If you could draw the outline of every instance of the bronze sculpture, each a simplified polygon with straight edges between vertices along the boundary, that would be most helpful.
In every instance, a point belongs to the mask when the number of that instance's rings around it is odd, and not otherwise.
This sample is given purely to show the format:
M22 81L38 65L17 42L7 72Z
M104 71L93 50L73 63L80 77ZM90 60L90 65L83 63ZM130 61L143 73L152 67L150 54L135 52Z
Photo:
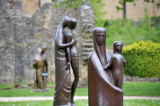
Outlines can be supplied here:
M47 81L46 77L48 76L48 65L46 57L46 55L44 54L47 49L47 47L48 46L44 45L41 47L37 48L37 54L36 54L34 59L34 63L33 65L36 70L36 74L35 85L35 90L33 91L37 92L44 91L48 91L46 86L47 82L46 79Z
M42 46L42 53L41 53L43 57L44 65L44 70L42 74L43 78L44 87L45 91L48 91L47 86L47 82L48 70L48 66L47 57L45 53L46 49L47 51L47 47L44 43Z
M123 72L126 62L123 56L122 57L122 53L123 43L120 41L116 41L115 43L114 41L113 48L113 53L114 53L111 58L110 61L104 68L105 69L111 68L112 78L115 85L117 87L122 89L123 77Z
M66 43L66 39L64 29L65 28L68 26L70 19L68 16L65 16L62 20L59 26L58 27L56 34L55 41L55 81L56 83L55 87L54 102L53 106L59 106L61 105L70 106L72 105L71 100L71 78L70 71L68 63L69 62L68 59L66 50L69 46L70 48L75 42L76 44L76 40L71 39L73 40L69 43Z
M74 42L72 46L67 48L68 60L70 64L71 62L71 65L73 72L75 78L72 84L71 93L71 101L72 105L75 104L74 101L74 96L75 92L79 79L79 58L76 46L76 42ZM66 41L67 41L66 43L72 42L70 41L73 39L72 32L70 32L74 29L75 29L77 22L78 21L74 18L70 18L69 24L68 27L66 34Z
M89 101L89 106L123 106L123 90L115 86L113 81L111 72L109 69L105 70L102 68L105 67L107 65L107 61L109 61L109 56L106 55L108 55L106 52L106 30L103 28L100 27L93 29L94 49L90 55L88 61L88 83Z
M45 66L43 59L43 57L41 53L42 53L42 48L38 47L40 48L37 48L37 54L35 56L34 60L34 64L33 65L36 70L36 81L35 79L36 86L35 84L36 88L35 86L36 89L33 91L43 91L44 90L44 86L43 81L42 74L44 71L44 64Z

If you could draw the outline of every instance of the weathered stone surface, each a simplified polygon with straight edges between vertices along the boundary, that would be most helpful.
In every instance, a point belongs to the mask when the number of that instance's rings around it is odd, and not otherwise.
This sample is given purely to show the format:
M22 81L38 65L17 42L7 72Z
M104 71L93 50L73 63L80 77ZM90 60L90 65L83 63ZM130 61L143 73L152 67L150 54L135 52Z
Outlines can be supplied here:
M78 8L71 8L66 10L62 7L57 8L53 7L52 3L46 1L42 3L41 2L41 6L38 10L36 7L29 11L27 9L31 8L34 6L29 7L25 7L23 3L32 3L32 1L26 2L22 0L14 0L14 3L9 3L9 0L0 0L0 48L0 84L11 84L15 83L15 84L24 82L25 83L33 83L34 79L34 75L35 71L32 66L33 62L33 58L35 54L36 48L42 45L42 44L46 44L48 48L46 52L47 56L49 56L48 60L49 64L49 73L48 80L54 80L54 42L54 37L56 33L57 28L62 18L66 15L72 17L77 18L78 21L77 26L75 31L75 35L78 41L78 49L80 57L80 71L81 75L87 75L86 64L87 59L89 54L93 49L92 36L91 32L94 27L95 23L94 18L93 9L90 1L86 4ZM30 14L29 18L26 14ZM90 46L84 46L88 44ZM37 1L35 0L33 4ZM83 54L88 54L84 56ZM31 5L25 4L29 6Z
M21 1L23 2L23 13L27 16L32 16L32 14L33 14L38 10L39 6L39 0L25 0Z
M95 26L95 20L94 13L93 9L91 5L91 1L90 1L84 5L80 7L80 13L82 21L81 20L82 24L82 34L81 34L83 38L82 41L84 43L81 43L82 51L81 56L82 54L82 58L83 57L81 61L82 61L83 65L83 67L87 66L85 65L87 61L88 57L88 56L93 49L93 42L92 33L91 33L93 29Z

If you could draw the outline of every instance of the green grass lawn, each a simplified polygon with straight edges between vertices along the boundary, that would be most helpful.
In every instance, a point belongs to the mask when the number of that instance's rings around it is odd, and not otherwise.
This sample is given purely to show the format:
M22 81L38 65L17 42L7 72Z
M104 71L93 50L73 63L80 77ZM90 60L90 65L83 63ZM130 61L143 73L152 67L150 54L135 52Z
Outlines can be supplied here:
M12 84L10 85L2 84L1 83L0 88L14 88L14 85ZM47 86L49 86L54 87L55 85L55 83L53 82L47 82Z
M129 96L160 96L160 82L125 82L123 85L123 89L124 95Z
M15 86L13 85L8 85L2 84L1 83L0 88L13 88Z
M0 106L51 106L53 105L53 101L26 101L22 102L0 102ZM156 100L124 100L124 106L158 106L160 105L160 101ZM88 106L88 100L76 100L75 103L76 101L76 106Z
M160 96L160 82L125 82L123 85L123 91L125 96ZM30 96L53 96L54 94L54 88L49 89L49 92L33 92L33 89L14 89L4 90L0 90L0 97L13 97ZM77 88L76 93L75 95L78 96L87 96L88 94L88 88ZM1 89L2 87L2 85L0 85Z
M54 89L49 89L49 92L33 92L33 89L11 89L7 90L0 90L0 97L19 97L23 96L21 97L28 96L53 96L54 95L53 92L54 94Z

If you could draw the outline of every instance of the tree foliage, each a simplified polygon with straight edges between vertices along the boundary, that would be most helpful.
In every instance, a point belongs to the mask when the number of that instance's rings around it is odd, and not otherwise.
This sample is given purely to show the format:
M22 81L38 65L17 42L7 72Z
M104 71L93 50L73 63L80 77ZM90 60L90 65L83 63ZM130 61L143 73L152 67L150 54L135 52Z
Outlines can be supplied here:
M120 6L116 6L117 10L123 10L124 1L125 2L133 3L133 5L136 5L136 1L139 1L137 0L119 0L119 2ZM154 0L144 0L144 2L149 3L154 3L156 1ZM160 1L156 4L158 9L159 7L160 9Z
M89 1L87 0L59 0L59 2L55 2L58 0L52 0L52 2L53 2L55 7L65 6L63 7L68 8L75 8L80 6L86 3L87 2Z
M97 22L97 21L102 20L104 15L105 15L106 12L102 12L102 10L105 5L106 4L102 3L102 0L90 0L92 1L92 5L94 10L95 15L96 25L98 25Z
M55 7L65 6L63 7L67 8L75 8L80 6L88 2L88 0L52 0L52 2L53 2ZM136 5L136 1L138 0L119 0L119 2L120 6L116 6L117 10L123 10L124 1L125 2L133 3L133 5ZM144 0L144 2L149 3L153 3L156 1L154 0ZM93 2L100 2L101 4L102 0L90 0ZM160 1L156 4L158 9L159 7L160 9ZM55 2L58 1L60 2Z

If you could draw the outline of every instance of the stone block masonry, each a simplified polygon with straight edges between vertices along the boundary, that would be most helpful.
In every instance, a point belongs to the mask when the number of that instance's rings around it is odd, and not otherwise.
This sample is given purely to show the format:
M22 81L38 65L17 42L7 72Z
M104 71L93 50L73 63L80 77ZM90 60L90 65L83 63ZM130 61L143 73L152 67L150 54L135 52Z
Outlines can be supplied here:
M38 6L40 0L28 0L28 2L25 0L16 0L12 3L9 3L10 0L0 0L0 61L0 84L32 83L33 83L35 70L32 66L34 56L36 52L37 47L42 46L40 45L45 44L48 46L48 50L46 51L49 64L49 80L54 80L54 37L56 33L57 28L62 18L67 15L67 16L77 18L78 22L75 32L75 35L78 41L78 47L80 58L80 74L88 72L85 67L88 56L93 49L92 36L91 32L95 25L94 16L94 12L90 1L86 4L80 7L76 8L71 8L66 10L62 7L56 7L58 8L53 7L52 3L45 1L45 3L41 3L41 6Z

